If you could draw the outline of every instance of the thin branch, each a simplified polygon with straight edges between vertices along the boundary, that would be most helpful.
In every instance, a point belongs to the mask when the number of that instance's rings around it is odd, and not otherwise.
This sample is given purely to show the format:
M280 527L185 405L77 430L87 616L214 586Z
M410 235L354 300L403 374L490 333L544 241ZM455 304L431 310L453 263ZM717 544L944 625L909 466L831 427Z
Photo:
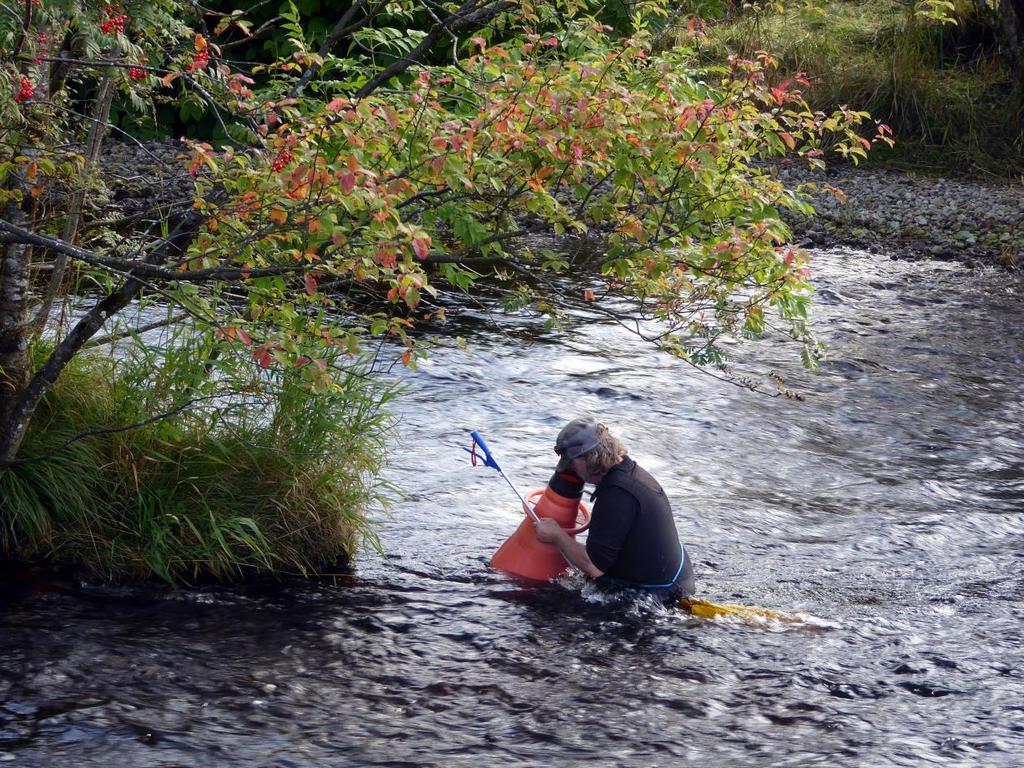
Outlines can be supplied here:
M135 335L144 333L174 324L178 323L190 317L195 317L194 313L182 312L173 316L162 319L137 328L128 329L90 340L83 345L83 349L94 348L92 347L107 345Z
M350 27L349 24L355 14L365 6L368 0L356 0L338 20L325 39L318 52L319 60L313 63L302 75L289 92L287 98L298 98L302 93L307 85L319 72L322 67L322 62L339 39L367 24L372 17L379 11L380 4L368 11L365 18Z
M85 157L85 169L89 170L98 162L113 99L116 90L111 71L105 70L95 102L93 120L87 142ZM48 321L53 302L59 292L64 281L68 260L67 254L60 253L54 261L50 281L42 298L41 305L35 318L29 325L33 334L40 332ZM78 233L85 196L85 185L80 185L72 192L61 240L73 244Z
M174 416L201 402L223 398L224 394L217 394L191 399L166 412L151 417L135 423L119 427L103 428L85 431L71 437L46 454L4 462L0 460L0 467L8 468L31 464L52 459L61 451L75 443L93 436L121 433L141 428L148 425Z
M510 0L499 0L481 8L479 0L465 0L462 6L439 26L435 26L420 43L406 56L394 62L363 85L355 94L355 99L362 99L370 95L381 85L420 61L423 56L443 34L451 34L454 30L484 24L507 10L511 10L518 5Z
M39 234L17 226L0 218L0 243L38 245L99 268L114 271L127 277L172 282L197 282L228 281L269 276L275 276L298 273L311 269L310 265L300 263L254 269L242 267L211 267L202 269L181 271L164 268L147 260L135 261L105 257L94 252L69 244L57 238Z

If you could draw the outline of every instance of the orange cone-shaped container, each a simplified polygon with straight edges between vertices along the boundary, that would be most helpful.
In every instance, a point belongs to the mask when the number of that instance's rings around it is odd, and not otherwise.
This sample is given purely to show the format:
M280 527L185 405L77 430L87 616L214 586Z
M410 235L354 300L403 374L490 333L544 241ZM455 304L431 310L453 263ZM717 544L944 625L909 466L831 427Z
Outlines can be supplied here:
M490 562L492 567L526 579L542 581L550 580L566 569L567 563L555 545L541 543L536 536L532 520L527 516L508 540L497 551ZM589 523L589 510L580 500L582 493L582 484L570 482L562 475L556 473L546 488L533 491L526 495L527 502L534 506L534 510L539 518L553 518L572 536L585 530ZM584 522L577 528L577 515L582 515Z

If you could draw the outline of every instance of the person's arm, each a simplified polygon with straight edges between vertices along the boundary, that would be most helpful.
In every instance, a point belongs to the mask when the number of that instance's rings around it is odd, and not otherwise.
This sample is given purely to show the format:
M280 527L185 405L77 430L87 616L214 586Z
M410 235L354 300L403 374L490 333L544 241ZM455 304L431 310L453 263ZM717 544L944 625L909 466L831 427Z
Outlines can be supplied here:
M590 559L584 544L571 537L555 520L548 518L543 518L534 524L538 540L544 543L555 545L568 562L588 577L595 579L604 575L604 571L597 568Z

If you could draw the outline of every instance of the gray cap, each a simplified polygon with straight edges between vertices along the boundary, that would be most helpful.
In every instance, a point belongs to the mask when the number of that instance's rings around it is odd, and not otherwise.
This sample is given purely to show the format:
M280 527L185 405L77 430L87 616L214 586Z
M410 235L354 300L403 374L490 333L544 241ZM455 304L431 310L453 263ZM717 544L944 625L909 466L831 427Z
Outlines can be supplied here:
M563 471L568 468L569 462L573 459L580 457L597 447L600 441L599 432L600 424L592 417L581 417L571 421L559 432L555 444L555 452L561 457L557 467L558 471Z

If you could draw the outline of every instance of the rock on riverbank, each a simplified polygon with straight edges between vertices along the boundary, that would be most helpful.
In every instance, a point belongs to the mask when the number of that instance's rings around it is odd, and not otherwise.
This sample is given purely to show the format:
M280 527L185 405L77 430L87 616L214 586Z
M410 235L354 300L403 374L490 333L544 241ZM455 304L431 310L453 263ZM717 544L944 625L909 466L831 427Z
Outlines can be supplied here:
M882 168L860 167L842 167L823 174L792 166L780 166L777 170L780 179L790 186L803 182L815 182L819 188L811 195L816 214L809 218L787 213L786 218L794 233L794 240L804 246L852 245L872 250L883 250L897 256L923 256L973 261L996 262L1008 267L1024 266L1024 187L1020 184L995 184L981 181L932 177ZM825 189L825 185L836 187L845 194L845 203Z

